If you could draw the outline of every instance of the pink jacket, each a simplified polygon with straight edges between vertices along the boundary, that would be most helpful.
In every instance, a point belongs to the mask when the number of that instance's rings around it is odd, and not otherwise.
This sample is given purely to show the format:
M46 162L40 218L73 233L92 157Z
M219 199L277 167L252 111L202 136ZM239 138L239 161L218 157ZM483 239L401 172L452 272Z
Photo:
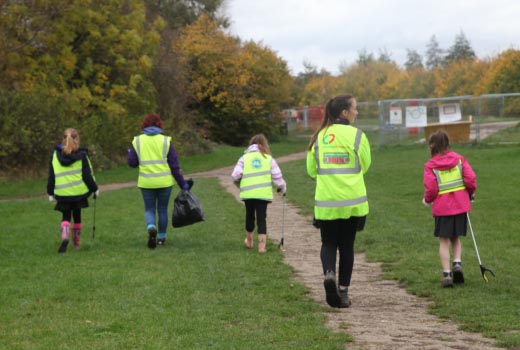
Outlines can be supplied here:
M432 203L432 216L449 216L463 213L471 211L471 206L470 195L474 195L476 188L476 176L473 170L465 158L457 153L452 151L448 151L444 154L438 154L432 157L425 164L423 181L425 189L423 197L426 203ZM462 165L463 179L466 190L451 192L439 195L437 181L433 169L441 170L445 170L453 168L458 164L459 160L462 161Z

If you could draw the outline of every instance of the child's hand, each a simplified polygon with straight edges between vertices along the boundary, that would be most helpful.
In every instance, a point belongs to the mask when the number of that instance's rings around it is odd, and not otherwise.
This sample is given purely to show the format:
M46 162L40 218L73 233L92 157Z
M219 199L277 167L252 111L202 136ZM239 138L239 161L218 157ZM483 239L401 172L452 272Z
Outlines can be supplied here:
M432 204L431 203L427 203L425 199L423 197L422 201L423 205L428 206L426 207L430 207Z
M277 192L280 193L282 193L283 196L285 196L287 191L287 187L285 186L281 186L277 188Z
M55 201L55 197L53 195L49 195L48 200L49 198L49 202L54 202Z

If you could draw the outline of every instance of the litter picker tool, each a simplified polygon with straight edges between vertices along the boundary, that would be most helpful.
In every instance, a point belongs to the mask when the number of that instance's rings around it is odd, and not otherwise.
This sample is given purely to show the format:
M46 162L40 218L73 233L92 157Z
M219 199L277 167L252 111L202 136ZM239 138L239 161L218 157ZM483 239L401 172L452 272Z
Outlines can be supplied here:
M284 244L284 235L285 217L285 198L286 194L284 192L282 195L282 230L280 242L278 247L280 251L284 252L285 251Z
M94 203L93 220L92 237L93 240L95 237L95 229L96 213L96 209L97 197L94 193L93 200L94 198Z
M477 246L474 234L469 216L469 213L465 213L467 214L467 218L475 249L478 260L480 266L481 274L486 284L487 282L488 284L488 279L485 273L488 272L495 277L495 275L492 269L486 268L486 267L482 265Z

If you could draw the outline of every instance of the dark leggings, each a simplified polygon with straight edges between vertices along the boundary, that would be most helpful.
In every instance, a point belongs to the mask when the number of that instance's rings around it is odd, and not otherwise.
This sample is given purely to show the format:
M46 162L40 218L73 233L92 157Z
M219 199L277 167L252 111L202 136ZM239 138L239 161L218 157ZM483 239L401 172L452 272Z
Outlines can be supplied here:
M256 213L257 233L260 234L266 234L266 215L268 202L264 200L254 199L248 199L244 201L246 209L246 219L245 228L247 232L253 232L255 225L255 215Z
M358 221L359 217L352 217L348 219L328 220L320 221L320 228L322 244L321 249L321 258L324 274L329 270L336 271L336 258L337 252L339 249L339 268L338 275L339 285L346 286L350 286L351 279L354 261L354 245Z
M75 224L81 223L81 209L77 208L79 209L66 210L62 211L62 221L69 221L70 223L72 216Z

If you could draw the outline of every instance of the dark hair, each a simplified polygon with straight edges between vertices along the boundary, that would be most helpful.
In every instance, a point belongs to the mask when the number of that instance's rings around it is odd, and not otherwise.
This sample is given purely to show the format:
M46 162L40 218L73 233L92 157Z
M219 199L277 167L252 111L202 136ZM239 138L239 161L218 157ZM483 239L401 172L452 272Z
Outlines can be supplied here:
M335 119L339 118L343 110L350 110L354 96L351 94L342 94L333 98L328 101L325 107L325 113L322 124L319 129L315 131L311 138L308 149L311 149L319 133L319 132L333 124ZM348 123L348 120L345 121Z
M441 130L438 130L429 137L429 145L432 157L433 156L437 154L444 154L450 148L448 135L445 131Z
M265 154L271 154L268 144L267 138L262 134L258 134L253 136L250 140L249 145L256 144L257 144L259 149L263 156L265 156Z
M148 113L141 122L141 129L143 129L150 126L154 126L158 127L162 129L163 127L163 123L159 115L152 113Z

